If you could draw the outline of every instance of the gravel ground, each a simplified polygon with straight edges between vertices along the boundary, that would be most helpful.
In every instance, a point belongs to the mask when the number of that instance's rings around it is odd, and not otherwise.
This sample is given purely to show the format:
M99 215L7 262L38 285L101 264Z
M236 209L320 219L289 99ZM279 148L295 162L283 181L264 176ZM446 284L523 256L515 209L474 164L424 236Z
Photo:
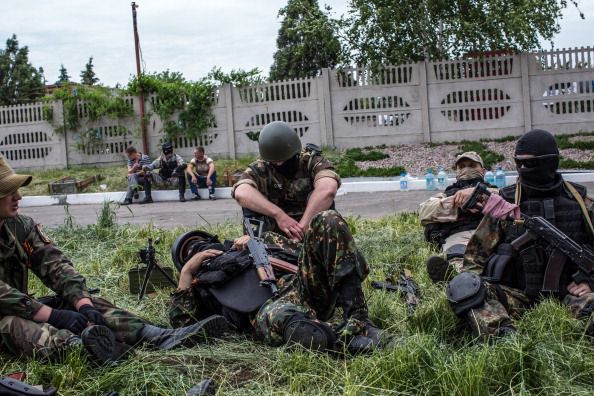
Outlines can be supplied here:
M366 169L371 167L382 168L397 166L402 166L412 175L423 175L429 167L436 169L440 166L443 166L450 171L457 154L461 151L458 145L446 145L432 146L425 144L417 144L415 145L405 145L374 150L383 152L389 155L389 158L377 161L359 161L355 164L362 169ZM502 166L506 170L515 170L515 165L513 162L513 154L515 146L515 141L508 142L485 142L486 147L490 150L501 154L505 157L504 161L497 164ZM588 150L570 149L564 149L560 151L563 157L579 161L586 161L594 159L592 151ZM594 137L590 136L580 136L578 140L592 140Z

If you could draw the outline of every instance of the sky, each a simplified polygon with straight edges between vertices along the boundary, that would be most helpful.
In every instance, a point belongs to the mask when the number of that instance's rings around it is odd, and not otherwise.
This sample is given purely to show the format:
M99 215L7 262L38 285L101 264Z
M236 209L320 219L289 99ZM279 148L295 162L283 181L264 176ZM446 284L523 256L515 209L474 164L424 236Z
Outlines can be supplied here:
M280 21L277 17L279 9L286 5L286 0L137 0L138 26L144 71L149 72L168 70L182 72L188 80L197 80L207 75L215 65L227 72L240 68L246 70L257 68L267 74L272 63ZM136 71L132 22L131 2L126 0L9 0L3 0L2 19L0 26L1 49L5 47L3 42L13 34L17 35L20 46L29 46L29 60L36 67L43 67L48 84L57 80L61 63L65 66L73 81L80 81L80 74L91 55L96 75L102 84L113 86L118 83L124 86ZM594 0L577 0L587 19L581 21L577 10L572 6L568 7L561 22L561 33L554 39L556 48L564 48L594 45ZM320 4L331 5L335 18L348 11L348 0L319 0ZM544 48L550 48L549 43L544 43Z

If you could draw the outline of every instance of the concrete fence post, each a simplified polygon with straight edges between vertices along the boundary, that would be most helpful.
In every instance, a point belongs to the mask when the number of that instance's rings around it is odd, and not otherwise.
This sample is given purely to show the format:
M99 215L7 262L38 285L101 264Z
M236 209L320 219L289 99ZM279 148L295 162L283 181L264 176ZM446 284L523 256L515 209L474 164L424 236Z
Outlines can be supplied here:
M226 116L228 151L231 159L235 159L236 157L235 132L233 110L233 87L229 84L224 84L222 88L224 93L225 101L225 110Z
M416 67L418 68L419 72L419 94L421 110L421 124L424 136L423 137L424 142L432 142L431 129L430 115L429 108L429 93L427 73L428 60L426 59L422 62L416 63Z
M330 86L331 70L328 68L323 68L321 77L318 80L318 104L320 115L320 127L321 141L323 145L333 147L335 147L333 125L333 119Z
M521 70L522 88L523 105L524 125L525 131L530 131L532 128L532 116L530 86L529 63L529 54L525 53L519 54Z

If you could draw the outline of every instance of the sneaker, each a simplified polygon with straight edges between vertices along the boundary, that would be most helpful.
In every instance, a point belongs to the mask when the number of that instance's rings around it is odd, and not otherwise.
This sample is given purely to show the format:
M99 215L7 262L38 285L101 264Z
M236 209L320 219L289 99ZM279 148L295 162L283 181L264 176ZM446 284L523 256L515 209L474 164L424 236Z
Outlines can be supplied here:
M151 197L145 197L143 201L140 202L140 204L148 204L153 203L153 201Z
M197 200L201 200L201 198L199 194L196 194L192 199L192 200L197 201Z
M185 196L183 194L179 196L179 202L186 202Z
M127 198L120 204L123 205L129 205L133 203L132 200L132 199Z
M455 274L455 271L449 263L449 262L442 257L438 256L431 256L426 263L426 269L429 276L431 280L435 283L442 282L446 282L452 279Z
M209 200L216 200L216 198L214 194L209 194Z
M133 198L135 199L139 199L139 192L140 188L139 186L135 186L133 190Z

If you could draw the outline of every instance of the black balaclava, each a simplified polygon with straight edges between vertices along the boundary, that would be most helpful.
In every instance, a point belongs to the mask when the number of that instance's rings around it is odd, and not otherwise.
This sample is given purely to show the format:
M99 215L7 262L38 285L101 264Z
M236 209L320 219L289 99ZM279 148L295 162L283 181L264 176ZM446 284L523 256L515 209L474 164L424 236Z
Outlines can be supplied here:
M530 186L541 188L545 188L552 187L556 182L557 171L559 164L559 152L555 138L550 132L544 130L536 129L528 132L521 136L516 145L515 155L533 155L537 157L547 155L556 154L558 157L552 157L544 158L538 161L538 166L531 168L517 168L521 183Z
M281 175L287 178L293 178L296 174L298 170L299 166L299 161L300 157L299 154L295 154L294 156L285 161L280 165L271 164Z

